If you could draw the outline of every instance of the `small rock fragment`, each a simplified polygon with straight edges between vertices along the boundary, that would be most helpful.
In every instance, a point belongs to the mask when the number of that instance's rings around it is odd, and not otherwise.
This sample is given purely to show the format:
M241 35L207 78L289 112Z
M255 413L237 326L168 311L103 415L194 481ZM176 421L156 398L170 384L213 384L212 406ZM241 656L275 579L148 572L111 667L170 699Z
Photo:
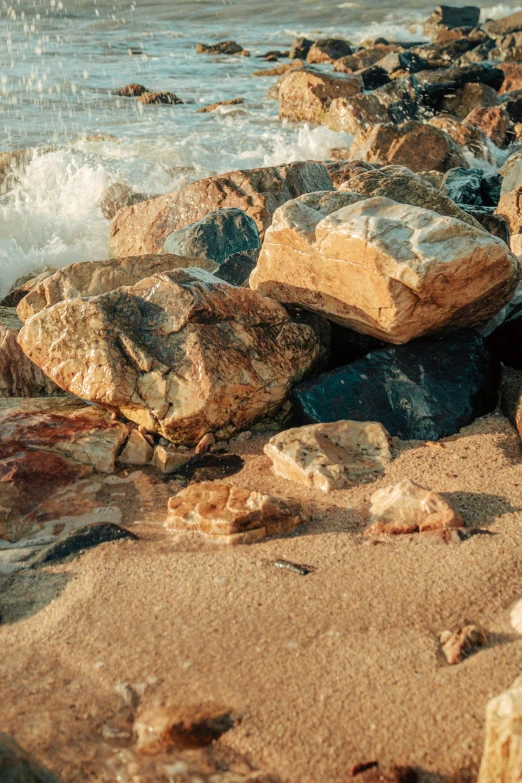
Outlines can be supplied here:
M442 651L448 663L451 665L458 663L475 652L478 649L488 644L488 638L483 629L476 625L470 624L458 628L453 631L445 630L438 636L442 645Z
M177 472L182 467L190 460L191 456L190 451L179 451L160 445L155 448L152 460L152 464L163 473L167 475Z
M510 614L510 619L512 628L518 633L522 634L522 599L519 599L516 603L512 608Z
M134 83L125 86L115 91L115 95L125 97L137 97L149 92L147 88L139 84Z
M302 576L307 575L313 571L313 568L294 563L289 561L283 560L276 560L272 561L272 565L280 569L287 570L291 571L291 572Z
M118 458L118 462L125 465L145 465L151 462L153 455L153 450L147 439L138 430L133 429L130 434L128 439L121 453Z
M197 113L209 113L214 111L218 108L222 106L231 106L244 104L245 102L243 98L233 98L235 99L230 99L216 102L212 104L202 107L197 110Z
M215 437L212 433L208 433L204 435L196 446L195 451L196 455L200 456L208 451L212 445L214 445L216 441Z
M165 104L169 104L174 105L183 103L184 102L172 93L165 91L159 92L145 92L137 97L137 102L144 105Z
M364 533L368 535L377 534L386 534L390 535L438 530L444 530L463 527L464 523L462 518L443 497L422 487L409 479L405 479L394 485L391 485L374 493L371 498L370 518L371 524Z
M183 707L172 705L153 707L145 710L138 715L134 724L134 730L137 736L136 751L146 755L153 755L173 749L181 750L206 747L210 745L224 733L233 728L241 719L229 709L218 705L209 704L205 705Z

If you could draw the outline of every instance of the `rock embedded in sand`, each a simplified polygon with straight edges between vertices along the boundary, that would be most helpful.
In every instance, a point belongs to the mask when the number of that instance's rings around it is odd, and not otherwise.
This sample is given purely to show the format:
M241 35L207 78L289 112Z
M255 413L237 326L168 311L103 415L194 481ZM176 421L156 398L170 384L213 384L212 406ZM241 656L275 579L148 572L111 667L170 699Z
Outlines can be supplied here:
M191 458L191 453L188 451L178 451L166 446L160 445L155 447L152 459L152 464L162 473L166 475L172 474L176 472L186 464Z
M59 783L57 778L45 768L26 751L12 738L6 734L0 732L0 779L5 783Z
M339 192L329 194L328 209L319 209L301 199L290 201L275 213L272 225L267 232L258 263L250 278L250 287L281 302L295 303L326 316L340 324L393 343L404 343L422 335L474 326L485 322L511 299L519 278L519 263L503 242L484 231L454 218L441 216L430 210L401 204L384 197L362 198L360 194L352 194L356 203L346 206L341 199L350 194Z
M314 42L310 48L306 57L306 61L310 64L333 63L342 57L352 54L352 48L348 42L343 39L337 38L328 38L324 39L319 39Z
M285 478L326 492L347 487L365 480L375 478L375 474L383 471L384 467L392 459L391 440L383 425L373 422L337 421L333 423L312 425L286 430L272 437L264 447L264 452L271 460L274 473Z
M522 718L522 677L519 676L508 690L490 700L487 705L486 712L486 740L477 783L519 783L522 766L522 735L520 729Z
M439 638L442 645L442 651L448 663L452 665L459 663L474 652L488 644L488 638L483 629L476 625L469 624L458 628L454 631L445 631L440 634Z
M167 236L177 229L200 220L210 213L223 208L240 208L255 220L261 239L271 222L274 211L287 201L307 192L333 189L326 167L318 163L300 162L275 167L236 171L201 180L164 196L120 210L112 222L109 243L111 254L117 257L162 252Z
M204 481L198 484L192 484L169 500L167 519L164 526L168 529L204 533L213 541L226 544L245 544L261 540L269 536L289 534L308 521L308 516L297 501L232 486L223 482Z
M179 444L196 444L206 432L213 432L224 438L277 411L293 386L323 359L324 348L314 322L307 317L290 317L283 306L248 289L230 286L200 269L179 269L149 277L130 287L126 287L95 297L68 299L38 313L28 321L18 338L24 352L63 388L75 395L120 413L130 420Z
M279 87L280 117L296 122L304 121L321 124L327 121L329 108L335 98L349 98L361 92L362 86L362 81L360 77L354 74L336 74L328 73L312 67L307 67L291 71L285 76Z
M137 536L132 532L113 523L107 522L98 522L82 526L72 531L61 534L56 540L46 547L33 558L30 563L32 567L46 563L56 562L70 556L74 556L105 543L120 540L137 540Z
M146 755L154 755L174 750L183 750L207 747L240 722L240 717L229 708L214 704L203 704L191 706L167 705L147 708L138 715L134 723L134 731L137 736L136 752Z
M23 352L17 342L17 337L22 325L14 307L0 307L0 397L35 397L61 394L62 392Z
M511 626L517 633L522 634L522 599L519 599L512 608L510 612L510 620Z
M463 519L447 500L440 495L419 485L409 479L404 479L396 484L383 488L372 495L370 511L370 525L365 532L368 535L382 534L391 535L440 530L445 530L464 527Z

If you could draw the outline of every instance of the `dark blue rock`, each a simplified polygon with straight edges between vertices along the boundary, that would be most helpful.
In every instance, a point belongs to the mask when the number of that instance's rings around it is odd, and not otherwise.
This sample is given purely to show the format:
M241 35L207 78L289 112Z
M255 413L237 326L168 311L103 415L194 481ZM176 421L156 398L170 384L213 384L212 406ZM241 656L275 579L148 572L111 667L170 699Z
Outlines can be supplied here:
M509 245L510 239L510 234L509 227L506 220L502 216L495 214L495 207L473 206L461 204L461 208L470 215L474 217L488 232L497 237Z
M499 174L486 175L482 169L473 169L455 168L448 171L443 180L443 184L449 197L459 205L463 205L491 207L496 207L500 198L501 178Z
M372 91L382 86L391 82L391 80L386 70L377 65L373 65L359 71L359 74L362 78L364 90Z
M418 339L406 345L389 347L371 352L364 358L299 385L291 392L298 418L305 423L331 422L343 419L381 422L392 435L403 439L436 440L454 434L480 416L492 411L496 407L499 372L497 364L492 360L481 336L474 331L461 331L440 340Z
M221 264L232 254L242 251L260 248L260 243L258 231L255 221L242 210L235 208L226 208L212 212L199 221L180 228L169 235L164 243L164 252L194 258L207 258Z
M247 285L249 277L256 265L261 249L257 249L247 250L238 252L231 255L223 262L213 274L217 277L232 285L240 287Z

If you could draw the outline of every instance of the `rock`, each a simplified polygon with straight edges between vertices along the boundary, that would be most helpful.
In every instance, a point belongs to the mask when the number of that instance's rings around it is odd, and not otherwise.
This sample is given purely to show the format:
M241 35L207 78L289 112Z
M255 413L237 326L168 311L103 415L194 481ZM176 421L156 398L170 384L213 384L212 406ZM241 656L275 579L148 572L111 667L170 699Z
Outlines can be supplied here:
M274 211L288 200L307 192L331 189L332 185L327 171L321 164L305 162L289 164L275 167L236 171L201 180L159 198L121 210L112 221L109 243L111 254L116 257L162 252L166 237L177 229L200 220L210 213L223 208L240 208L255 220L261 240L271 222Z
M153 456L152 463L158 470L167 475L175 473L181 468L188 463L191 458L190 452L186 451L177 451L171 448L160 445L155 447Z
M488 639L486 634L483 629L476 625L469 624L458 628L452 632L448 630L441 633L439 637L442 645L442 651L447 661L451 665L457 664L468 657L482 647L488 645Z
M160 92L145 92L138 96L136 100L140 104L144 105L165 104L169 104L173 105L182 104L182 100L172 93L165 91Z
M339 192L325 195L320 209L311 196L289 202L276 212L272 226L267 233L257 266L250 278L250 287L281 302L296 303L343 325L392 343L404 343L421 335L473 326L488 321L511 297L519 280L518 262L503 242L482 230L454 218L439 216L433 211L401 204L383 197L366 199L359 194ZM351 205L344 200L348 195L354 199Z
M123 182L116 182L107 188L103 195L100 207L103 215L110 221L120 209L155 197L154 195L141 193L135 191Z
M259 234L255 221L241 209L233 208L225 208L210 213L197 222L185 226L168 235L163 248L165 252L193 258L203 258L210 262L221 264L233 253L260 248Z
M447 113L462 121L476 108L486 108L498 105L499 99L496 91L491 87L485 84L470 82L459 88L455 92L451 93L442 100L439 109L442 113Z
M149 93L150 92L147 88L139 84L133 83L125 86L116 90L114 94L118 96L127 97L137 97L145 93Z
M494 163L493 159L490 152L488 138L484 132L477 127L465 125L449 117L442 117L438 116L430 119L429 124L447 133L459 147L466 147L477 158L486 160L491 163Z
M373 65L355 72L362 80L364 90L370 91L390 83L390 78L385 70L378 65Z
M478 777L478 783L519 783L522 766L522 738L520 732L520 723L522 719L522 677L519 676L508 690L488 702L486 713L486 734L485 745Z
M462 209L471 217L479 223L488 232L502 240L509 246L510 242L510 236L508 224L504 218L495 214L495 207L474 206L463 204Z
M153 450L150 444L144 436L137 429L132 429L123 450L118 458L118 462L125 465L134 465L139 466L151 463L153 456Z
M126 287L95 297L68 299L38 313L28 321L18 338L25 353L62 387L71 393L114 411L178 444L195 444L208 431L225 438L247 427L253 422L278 410L292 386L323 359L324 349L314 328L303 318L291 318L281 305L247 289L228 286L202 270L180 269L146 278L132 287Z
M81 262L63 268L43 280L20 301L17 310L18 316L24 322L40 311L67 299L97 296L124 286L131 286L143 279L155 274L170 271L174 269L195 267L212 271L216 269L216 263L203 258L192 258L165 253L111 259L103 261Z
M440 495L423 487L409 479L404 479L396 484L388 486L374 493L371 498L370 517L370 525L365 532L368 535L382 534L391 535L462 528L464 524L462 517L458 514L447 500Z
M365 480L373 480L376 473L382 473L385 465L392 460L391 439L382 425L374 422L337 421L333 423L312 425L286 430L272 437L264 448L264 452L271 460L274 473L287 479L326 492L351 486Z
M348 778L357 778L357 783L419 783L419 775L416 769L412 767L382 764L377 761L372 761L364 763L356 764L348 771Z
M429 68L429 63L417 54L413 52L401 52L398 51L390 53L378 61L380 67L385 70L389 75L399 71L404 72L416 73L425 70Z
M362 86L362 81L360 77L354 74L334 74L324 72L316 68L307 67L291 71L285 76L279 88L280 118L285 118L296 122L305 121L319 124L327 121L328 113L332 99L341 97L349 98L361 92Z
M480 10L477 6L468 6L460 7L439 5L431 14L425 23L425 27L428 31L440 26L450 29L454 28L465 27L472 28L479 24Z
M498 91L501 87L504 80L504 74L501 69L481 64L473 64L465 66L457 66L423 71L415 74L412 78L418 97L436 107L450 94L468 83L475 82L485 84Z
M68 557L76 555L107 542L118 540L137 540L137 536L130 531L125 529L114 523L100 522L86 525L59 536L56 541L47 546L32 559L30 565L34 566L58 561Z
M499 175L485 175L483 169L469 169L455 168L446 172L443 182L447 194L455 203L480 206L497 206L500 196L501 179Z
M522 600L519 599L512 608L510 612L510 618L511 626L517 633L522 634Z
M171 705L151 707L142 711L137 717L134 723L134 732L137 737L136 752L147 755L154 755L174 750L183 750L207 747L240 722L240 717L228 708L214 704L205 704L189 706Z
M333 70L337 72L346 73L353 73L376 64L390 53L396 50L394 45L377 45L367 49L361 49L354 53L341 58L334 63Z
M358 174L368 171L373 171L377 169L374 166L361 161L356 161L352 162L345 159L344 154L347 150L339 149L332 149L330 152L331 157L340 161L335 163L324 163L327 169L335 189L339 189L344 184L350 181L351 178ZM317 199L313 199L314 203Z
M477 127L484 132L487 137L497 146L501 148L505 147L509 142L510 138L511 124L509 116L504 105L485 108L476 108L469 113L464 120L465 124Z
M396 78L373 91L373 95L377 98L381 105L387 109L389 116L391 122L398 124L403 123L409 120L420 119L433 113L432 109L426 109L419 100L413 76L409 76L402 78Z
M219 108L224 106L224 107L244 104L245 102L243 98L235 98L226 100L218 101L210 105L205 106L198 109L196 113L209 113L214 111Z
M212 433L206 433L200 440L196 446L195 451L195 455L199 456L208 452L212 446L216 443L216 439Z
M248 285L248 280L250 275L257 263L260 252L260 248L233 253L214 271L214 276L232 285L241 287Z
M498 171L502 178L501 195L512 191L522 184L522 150L519 149L507 158L503 165Z
M27 752L18 745L13 738L4 733L0 732L0 778L3 783L59 783L58 779L46 769Z
M192 484L169 500L167 519L164 526L168 529L190 532L199 532L207 534L210 540L226 544L236 544L251 543L274 535L289 534L308 521L308 517L297 501L232 486L223 482L204 482L197 484Z
M332 63L344 56L352 55L352 48L348 42L339 38L327 38L317 40L312 44L306 56L307 63L311 64Z
M196 46L196 54L210 54L243 55L250 56L241 46L234 41L226 41L208 45L209 44L198 43Z
M516 189L509 192L502 192L496 211L496 214L504 218L508 224L511 235L522 234L522 181Z
M304 67L305 63L302 59L296 59L288 63L284 63L274 68L258 70L252 73L253 76L265 76L269 77L278 76L282 76L288 72L300 68ZM278 94L278 84L273 97L269 91L268 97L272 97L277 100Z
M399 126L392 124L383 124L374 126L360 132L353 141L350 151L350 160L361 160L378 165L397 164L406 166L415 172L430 170L446 171L451 168L461 167L466 168L467 164L463 155L448 134L433 126L414 121L410 121Z
M522 63L518 62L509 62L507 63L500 63L498 67L504 72L504 81L499 91L501 95L513 91L522 89Z
M514 124L513 131L517 141L520 137L520 131L519 127L522 121L522 95L516 95L512 98L509 93L503 103L510 121L510 122Z
M13 284L7 295L0 301L0 305L11 308L17 306L21 300L41 282L52 275L56 270L50 267L46 267L44 271L35 276L34 271L17 279Z
M500 393L500 401L502 410L504 414L513 425L522 439L522 371L508 366L502 369L502 377Z
M486 32L492 37L501 36L516 32L522 31L522 11L518 11L510 15L494 21L490 21L483 25Z
M22 325L14 308L0 307L0 398L17 397L35 397L62 394L61 390L34 364L26 357L17 342L17 337Z
M390 118L387 108L381 104L376 96L372 93L362 93L349 98L336 98L332 100L328 115L328 127L335 131L356 135L367 128L377 123L388 123Z
M406 440L436 440L454 434L477 418L493 410L497 402L497 365L491 358L482 338L477 333L461 331L439 341L420 339L407 345L372 351L366 357L295 387L291 397L302 420L311 423L328 422L344 419L380 422L391 435Z
M308 54L314 42L315 41L302 37L296 39L290 50L289 55L289 59L299 59L306 60Z

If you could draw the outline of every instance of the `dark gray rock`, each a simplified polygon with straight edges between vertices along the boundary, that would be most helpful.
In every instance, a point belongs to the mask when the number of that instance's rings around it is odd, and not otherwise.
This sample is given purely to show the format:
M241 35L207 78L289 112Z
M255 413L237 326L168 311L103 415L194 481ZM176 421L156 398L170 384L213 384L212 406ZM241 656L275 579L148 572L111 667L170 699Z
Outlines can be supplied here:
M243 211L237 208L223 208L210 213L201 220L183 227L175 231L168 236L164 245L164 252L192 258L205 258L222 264L231 254L260 247L259 233L255 221Z
M479 206L473 206L461 204L462 209L477 220L488 232L497 237L509 245L510 237L509 227L507 221L502 216L495 214L495 207Z
M414 52L406 51L408 52L393 52L389 54L381 60L377 64L388 73L392 73L399 70L407 71L413 73L420 72L429 68L429 62Z
M504 73L501 69L481 64L473 64L471 65L429 70L418 72L411 77L419 98L424 100L428 100L436 105L449 94L468 83L477 82L491 86L494 90L499 90L505 78Z
M382 423L390 433L403 439L420 439L435 440L454 434L480 416L492 411L497 403L498 365L491 359L482 337L474 331L460 331L440 340L418 339L406 345L392 346L372 352L362 359L301 384L295 388L291 396L300 420L308 423L329 422L345 419L361 421L376 421Z
M482 169L474 169L454 168L445 173L443 184L449 197L460 206L465 205L487 207L496 207L500 198L501 177L496 174L487 176Z
M425 22L425 28L428 29L440 26L450 29L465 27L473 28L478 24L480 15L480 9L475 6L469 6L459 7L453 6L439 5L432 13Z
M1 783L59 783L58 779L47 770L28 753L23 749L8 735L0 732L0 779Z
M300 59L305 60L314 42L313 40L302 37L295 40L290 50L289 55L289 59Z
M256 265L260 253L260 249L243 250L229 256L218 268L214 273L215 276L235 286L241 287L247 285L249 277Z
M55 541L38 553L31 563L32 566L61 560L71 555L75 555L106 542L124 539L137 540L137 535L113 523L100 522L83 526L61 536Z
M423 112L423 108L419 102L417 92L413 80L414 76L409 76L398 79L396 79L376 89L373 93L382 105L387 108L390 118L393 122L400 123L413 119L419 119Z
M363 69L357 72L360 77L362 78L364 90L371 91L391 82L391 80L387 72L377 64Z
M510 120L515 124L522 122L522 95L516 95L512 97L508 93L507 100L502 101L504 105L508 114Z

